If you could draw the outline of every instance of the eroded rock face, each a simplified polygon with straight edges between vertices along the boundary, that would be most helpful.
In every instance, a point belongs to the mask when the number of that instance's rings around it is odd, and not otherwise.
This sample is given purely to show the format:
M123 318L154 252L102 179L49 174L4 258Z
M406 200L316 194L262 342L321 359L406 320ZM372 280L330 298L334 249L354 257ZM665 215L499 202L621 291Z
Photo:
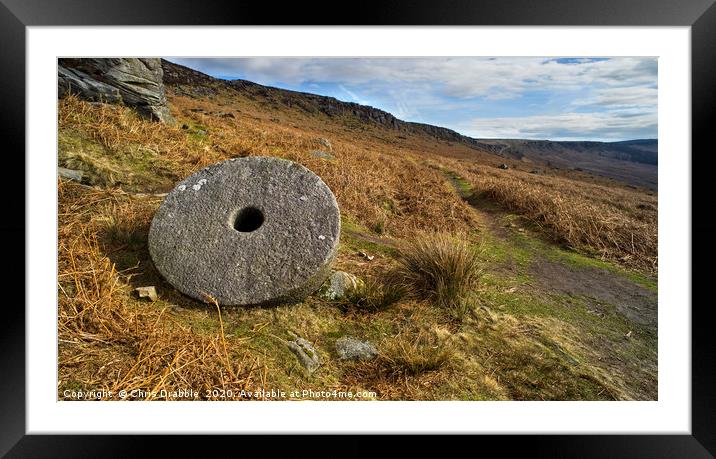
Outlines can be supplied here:
M161 61L157 58L64 58L58 60L58 93L61 98L71 92L87 100L113 103L122 102L133 108L141 115L147 118L171 124L173 119L167 106Z
M330 272L330 265L337 252L340 229L340 214L334 195L321 179L302 165L282 159L267 157L246 157L221 162L200 171L181 182L168 195L154 216L149 233L150 254L157 269L175 288L196 299L206 300L208 294L223 305L258 305L300 301L318 289Z

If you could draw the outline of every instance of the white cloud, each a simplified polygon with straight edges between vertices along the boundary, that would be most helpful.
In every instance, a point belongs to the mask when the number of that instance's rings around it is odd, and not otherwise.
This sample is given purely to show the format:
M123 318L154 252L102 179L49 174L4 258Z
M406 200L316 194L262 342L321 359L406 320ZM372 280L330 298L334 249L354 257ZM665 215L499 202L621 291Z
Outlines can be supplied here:
M201 59L172 59L177 62L216 75L233 75L263 84L309 88L326 83L334 85L347 95L346 99L388 110L401 119L442 125L476 137L512 137L566 139L586 138L621 139L655 136L657 119L657 59L653 57L624 57L596 60L587 58L565 61L557 58L521 57L491 58L481 57L377 58L258 58ZM498 117L487 119L492 113Z
M359 97L353 92L342 85L337 86L344 92L354 101L360 104L362 103L360 97Z
M654 107L656 103L658 91L656 87L638 87L631 86L627 87L611 87L595 89L592 98L576 100L572 104L585 106L592 105L607 107L611 109L629 107Z
M656 118L654 114L649 112L638 112L626 110L622 112L578 113L566 113L554 115L537 115L522 117L509 117L485 119L481 118L476 118L462 124L462 131L469 135L480 138L512 138L566 140L581 140L590 139L613 140L621 140L629 138L650 137L656 130Z
M250 80L264 83L275 82L298 85L313 82L334 82L351 85L369 84L377 81L407 85L430 82L444 95L461 98L487 97L492 99L515 98L527 90L577 90L586 86L597 85L608 87L636 87L656 84L656 58L619 58L600 61L582 60L577 63L564 64L550 58L488 58L478 57L386 58L259 58L233 59L175 59L175 61L197 67L218 75L243 75Z

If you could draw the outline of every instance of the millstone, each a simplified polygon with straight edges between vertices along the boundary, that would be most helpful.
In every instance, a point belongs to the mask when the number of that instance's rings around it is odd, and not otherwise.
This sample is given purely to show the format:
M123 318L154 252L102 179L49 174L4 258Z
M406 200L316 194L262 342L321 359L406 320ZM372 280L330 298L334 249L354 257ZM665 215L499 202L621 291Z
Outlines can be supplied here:
M330 272L330 264L336 255L340 230L340 215L335 196L321 179L302 165L286 160L268 157L248 157L225 161L205 168L179 183L167 196L154 216L149 233L149 251L155 266L168 282L185 294L199 300L206 300L208 294L223 305L260 305L300 301L319 288Z

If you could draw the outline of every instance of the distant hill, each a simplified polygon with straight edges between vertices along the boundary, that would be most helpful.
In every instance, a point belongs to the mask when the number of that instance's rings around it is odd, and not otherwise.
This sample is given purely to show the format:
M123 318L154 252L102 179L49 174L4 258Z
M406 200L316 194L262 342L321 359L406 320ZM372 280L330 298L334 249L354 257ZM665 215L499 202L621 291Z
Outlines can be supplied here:
M165 83L178 93L196 97L211 97L221 91L233 90L239 92L245 97L278 110L293 109L309 114L323 115L340 120L349 125L364 124L402 133L428 137L439 141L463 144L478 151L491 153L516 167L528 168L538 173L546 169L579 171L653 189L657 187L658 140L644 139L615 142L533 140L511 139L476 139L447 128L400 120L388 112L372 107L344 101L331 97L265 86L242 79L228 80L218 79L183 66L162 59Z
M570 141L531 140L506 139L504 140L482 140L478 142L481 148L504 158L551 168L575 170L611 178L634 185L642 186L657 190L658 141L654 139L645 139L616 142Z
M520 159L528 155L533 159L541 159L557 161L561 158L576 154L582 154L620 160L654 165L658 165L658 141L654 139L644 139L614 142L580 141L519 140L484 140L480 141L481 148Z
M300 109L308 113L320 113L330 116L345 116L352 117L362 122L380 125L387 128L414 134L423 134L441 140L466 143L479 147L477 140L460 134L450 129L427 124L403 121L385 111L372 107L350 102L345 102L331 97L265 86L245 80L221 80L183 66L163 60L164 76L165 84L178 87L180 91L189 95L198 96L207 95L216 91L217 85L223 85L236 89L250 98L274 105Z

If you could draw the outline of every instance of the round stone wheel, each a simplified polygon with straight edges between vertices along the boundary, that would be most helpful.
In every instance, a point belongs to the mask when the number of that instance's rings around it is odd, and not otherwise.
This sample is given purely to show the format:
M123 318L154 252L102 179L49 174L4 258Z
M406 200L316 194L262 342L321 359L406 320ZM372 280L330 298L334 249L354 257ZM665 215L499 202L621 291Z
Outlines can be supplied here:
M305 167L292 161L269 157L247 157L228 160L205 168L179 183L167 196L154 216L149 233L149 251L156 268L169 283L188 296L204 301L213 296L221 305L262 305L298 302L318 289L330 273L330 265L336 255L340 231L340 213L335 197L326 184L316 175Z

